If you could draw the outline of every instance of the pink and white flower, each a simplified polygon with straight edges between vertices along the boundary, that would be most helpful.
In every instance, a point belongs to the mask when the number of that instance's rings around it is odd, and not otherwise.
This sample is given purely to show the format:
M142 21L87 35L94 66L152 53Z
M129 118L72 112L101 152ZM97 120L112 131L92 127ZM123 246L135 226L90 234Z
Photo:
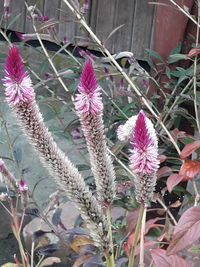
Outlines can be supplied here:
M99 114L102 112L103 108L102 100L100 91L101 89L97 84L96 78L92 64L90 60L88 60L85 65L83 69L82 74L80 79L80 83L78 88L79 94L76 95L76 107L77 111L83 114Z
M135 173L139 175L148 175L157 171L159 167L159 160L156 158L158 157L157 140L156 134L152 123L147 118L144 112L140 111L135 122L131 143L133 147L133 150L131 150L130 161L130 167L133 171Z
M5 74L5 78L3 79L4 85L6 88L6 94L8 103L12 105L13 106L15 106L22 102L29 102L33 100L35 95L32 87L32 83L30 78L27 72L24 71L22 60L19 53L18 49L14 45L9 51L9 53L6 60L5 69L6 73Z

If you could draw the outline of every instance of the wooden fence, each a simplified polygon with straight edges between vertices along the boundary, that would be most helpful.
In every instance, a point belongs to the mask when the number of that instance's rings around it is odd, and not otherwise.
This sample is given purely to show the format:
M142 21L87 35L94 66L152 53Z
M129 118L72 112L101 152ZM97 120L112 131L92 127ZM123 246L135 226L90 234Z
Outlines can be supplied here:
M155 9L153 5L149 5L147 0L90 0L89 4L90 7L86 16L86 19L93 30L101 40L106 41L106 47L109 48L112 53L117 53L123 51L132 51L137 59L145 59L146 56L145 49L153 47L152 46L153 26ZM32 5L39 2L38 6L42 13L50 18L56 18L59 22L57 29L58 38L61 42L65 35L74 44L78 39L83 41L87 34L81 29L80 24L76 22L74 16L62 0L43 0L39 1L33 0L29 0L27 4ZM17 15L18 17L10 27L11 30L27 33L33 33L31 23L27 16L27 11L23 0L11 0L11 15L8 23L12 21ZM107 38L112 31L120 25L125 25L118 30L107 40ZM0 15L3 16L3 0L0 0Z

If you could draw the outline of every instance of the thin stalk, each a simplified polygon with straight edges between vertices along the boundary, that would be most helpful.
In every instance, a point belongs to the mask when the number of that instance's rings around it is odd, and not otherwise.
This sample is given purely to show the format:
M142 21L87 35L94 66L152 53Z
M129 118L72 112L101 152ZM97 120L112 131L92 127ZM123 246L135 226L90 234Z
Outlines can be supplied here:
M106 255L106 259L110 265L107 266L111 267L115 267L114 255L113 246L112 228L111 216L110 212L110 208L109 205L106 209L106 214L108 226L108 233L110 244L111 252L110 250L111 254L111 256L109 253L107 257Z
M35 267L39 267L43 260L45 256L43 254Z
M198 191L196 183L194 179L192 179L193 189L194 189L195 197L194 206L198 206L199 201L200 199L200 195Z
M125 72L102 42L101 42L88 25L84 19L77 11L69 2L68 0L63 0L63 1L77 18L78 19L80 24L85 28L92 38L101 49L110 59L113 64L116 68L121 74L128 83L133 89L137 95L141 100L143 103L151 113L157 120L166 133L179 154L180 154L180 150L174 139L171 134L167 129L166 127L160 119L159 114L156 114L152 107L152 103L147 99L146 99L131 79Z
M8 209L2 202L1 200L0 203L4 209L8 212L8 213L12 218L12 215L10 211Z
M31 266L29 267L33 267L34 265L34 252L35 246L35 242L32 242L31 249Z
M60 79L59 74L51 59L51 58L48 53L41 39L36 27L34 23L34 18L32 18L33 23L32 24L34 30L37 38L40 44L47 59L52 68L55 73L58 80L63 87L66 92L68 92L68 89L61 78ZM28 6L26 2L25 3L27 9L28 11ZM31 14L30 15L31 17Z
M200 124L198 112L197 99L197 85L196 87L197 79L197 56L196 54L194 61L194 80L193 78L194 84L194 106L196 121L198 131L200 134ZM196 47L198 46L199 34L199 27L197 27L196 38ZM198 23L199 25L200 17L200 4L198 0Z
M177 226L177 221L176 220L168 208L163 202L160 198L157 198L157 200L164 209L168 214L169 216L172 220L175 226L176 224Z
M140 246L140 254L139 267L144 267L144 245L145 231L146 219L147 207L145 206L144 208L142 221L141 230Z
M141 203L140 208L139 214L136 227L134 235L133 245L131 249L129 260L128 267L133 267L134 263L135 253L135 249L137 245L140 231L141 227L142 221L144 210L144 204L142 204Z

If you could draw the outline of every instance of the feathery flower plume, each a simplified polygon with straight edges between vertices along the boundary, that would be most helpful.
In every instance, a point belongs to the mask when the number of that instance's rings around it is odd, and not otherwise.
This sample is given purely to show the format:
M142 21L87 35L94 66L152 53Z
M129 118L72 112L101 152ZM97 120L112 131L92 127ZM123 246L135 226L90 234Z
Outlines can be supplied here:
M108 233L106 220L101 207L99 203L86 185L82 176L81 175L68 158L58 147L45 125L41 114L35 100L35 95L28 74L24 72L21 58L16 47L11 47L6 63L6 76L4 80L4 84L6 88L6 93L8 102L14 113L15 114L22 129L32 145L39 154L41 160L51 173L58 185L62 187L71 201L75 202L76 206L80 209L82 217L86 222L96 245L103 249L108 248L108 239L107 235Z
M133 133L131 143L133 147L133 150L131 150L130 161L130 167L135 175L134 181L136 198L139 203L148 203L152 198L155 185L156 181L156 173L158 169L159 165L159 160L157 159L158 155L158 144L156 134L152 123L147 118L144 112L140 111L133 127Z
M98 86L92 64L89 59L85 64L82 73L79 86L78 88L79 94L76 95L76 102L75 104L76 108L86 140L89 153L92 170L95 180L97 192L97 196L100 201L107 205L111 203L115 195L116 188L115 187L115 174L111 158L108 152L106 144L106 138L104 134L104 129L102 117L103 113L103 105L101 96L100 92L101 88Z
M6 166L3 160L1 158L0 160L0 172L4 178L4 182L14 190L16 191L16 190L18 191L17 181L16 180L12 173L10 173L10 172Z
M25 72L23 66L22 61L17 48L14 45L10 50L7 58L5 67L6 73L5 79L3 79L4 85L6 88L6 94L8 103L14 106L18 105L21 102L29 102L33 100L35 96L32 86L32 83L29 76L27 72Z

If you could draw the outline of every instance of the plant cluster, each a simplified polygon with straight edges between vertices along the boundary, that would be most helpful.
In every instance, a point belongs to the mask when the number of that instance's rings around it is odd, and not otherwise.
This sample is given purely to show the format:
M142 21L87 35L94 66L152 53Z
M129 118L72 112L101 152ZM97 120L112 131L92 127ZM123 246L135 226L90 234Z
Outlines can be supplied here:
M44 79L32 69L31 62L25 62L29 72L25 71L24 63L19 51L21 44L16 46L11 44L6 31L0 30L1 34L11 47L6 55L3 83L7 102L24 135L37 154L43 165L47 169L57 185L63 192L63 198L58 191L51 195L45 211L38 207L26 179L20 169L19 155L15 153L3 112L1 112L2 127L6 131L11 153L11 159L19 170L19 178L13 175L6 163L6 158L1 151L0 168L2 179L8 190L0 194L0 203L9 215L12 231L18 243L19 255L13 255L13 262L9 266L37 267L46 266L61 262L61 254L70 259L67 263L74 267L105 266L111 267L156 266L194 266L199 259L200 219L199 194L197 176L200 171L199 150L200 146L198 75L198 56L200 52L198 41L187 55L181 54L181 46L176 47L171 53L167 62L155 51L149 50L149 63L155 75L151 76L138 65L132 54L124 51L120 66L116 60L110 53L86 23L84 15L88 8L88 1L77 1L63 0L102 52L113 66L111 68L87 50L78 49L80 54L85 60L84 64L66 49L69 44L65 41L58 52L50 56L43 43L43 37L57 42L54 26L49 18L42 14L36 6L26 6L35 31L33 35L17 34L25 42L34 35L39 41L45 59L40 68L41 73L46 72ZM83 176L82 170L88 169L88 166L75 166L70 159L58 146L54 139L55 135L70 139L75 143L77 139L82 141L91 166L92 178ZM31 237L31 244L29 250L24 243L22 234L24 226L24 219L29 215L44 221L49 230L36 230ZM75 205L80 214L73 229L66 229L63 215L66 202ZM63 122L63 118L68 110L75 112L77 117L71 124L66 126ZM56 116L62 128L47 127L45 122ZM53 89L59 82L68 98L67 102ZM37 102L44 101L50 110L45 119ZM73 64L66 69L65 62L58 72L62 50L69 54L61 57ZM116 207L125 209L125 214L114 219L113 211ZM5 22L10 16L9 1L4 1L5 12L4 18ZM47 89L49 95L36 94L36 88L42 85ZM149 100L149 85L152 81L156 89ZM190 60L189 67L179 67L180 60ZM163 74L167 77L165 85L160 85L160 78ZM181 128L183 121L189 126L187 132ZM38 24L48 33L38 33ZM51 234L58 239L54 242L49 242ZM36 86L32 83L30 75L36 78ZM190 192L186 183L193 185ZM172 204L166 198L171 198ZM30 206L34 202L35 207ZM48 63L51 69L47 68Z

